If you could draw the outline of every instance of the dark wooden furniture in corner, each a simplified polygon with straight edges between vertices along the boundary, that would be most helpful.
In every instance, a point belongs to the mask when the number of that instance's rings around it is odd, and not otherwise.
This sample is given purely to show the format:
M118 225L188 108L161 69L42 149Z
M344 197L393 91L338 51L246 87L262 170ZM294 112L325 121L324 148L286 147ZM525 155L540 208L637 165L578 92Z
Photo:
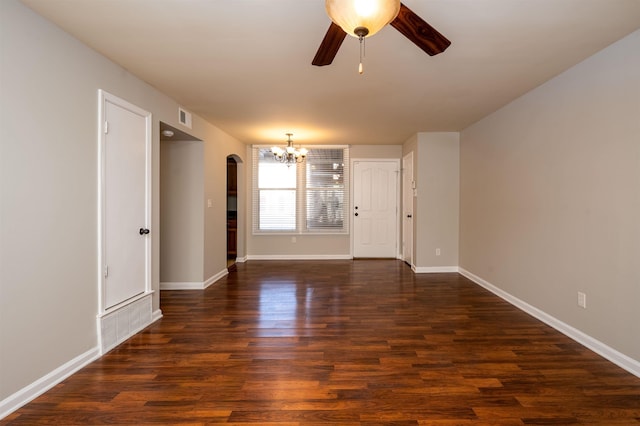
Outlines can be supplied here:
M237 243L236 245L237 237L237 220L233 219L227 219L227 253L228 259L234 259L237 255Z
M227 161L227 260L234 260L237 256L237 162L232 158L228 158Z

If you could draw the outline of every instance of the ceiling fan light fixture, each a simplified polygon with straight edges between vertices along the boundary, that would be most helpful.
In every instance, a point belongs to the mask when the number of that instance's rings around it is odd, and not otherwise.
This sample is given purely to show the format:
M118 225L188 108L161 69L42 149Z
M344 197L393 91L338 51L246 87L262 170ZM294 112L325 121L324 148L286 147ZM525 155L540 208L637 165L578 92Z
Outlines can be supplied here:
M348 34L357 38L362 37L362 27L369 32L364 36L369 36L373 35L396 18L400 9L400 0L326 0L325 5L327 13L333 22L339 26Z

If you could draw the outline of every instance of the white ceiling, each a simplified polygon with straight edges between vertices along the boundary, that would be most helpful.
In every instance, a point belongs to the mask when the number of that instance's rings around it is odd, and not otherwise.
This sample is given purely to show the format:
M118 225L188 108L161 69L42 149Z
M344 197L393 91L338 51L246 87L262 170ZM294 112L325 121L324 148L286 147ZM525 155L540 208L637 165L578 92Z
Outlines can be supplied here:
M348 36L332 65L317 68L310 63L330 23L321 0L22 0L25 4L192 111L245 143L269 143L286 140L285 133L292 132L295 143L378 144L400 144L419 131L459 131L547 80L640 27L640 0L404 0L402 2L453 42L447 51L431 58L389 25L366 41L365 75L358 75L358 40Z

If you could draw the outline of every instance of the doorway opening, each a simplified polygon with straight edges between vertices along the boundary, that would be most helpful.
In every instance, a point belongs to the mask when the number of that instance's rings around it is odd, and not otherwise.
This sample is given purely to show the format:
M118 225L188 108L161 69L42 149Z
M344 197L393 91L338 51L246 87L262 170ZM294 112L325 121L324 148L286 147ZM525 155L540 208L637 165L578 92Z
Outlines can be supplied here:
M159 249L160 255L159 270L160 290L181 289L190 286L196 286L203 282L204 224L204 164L202 159L204 154L204 145L203 141L165 123L160 122L159 219L160 228L159 237Z
M237 221L238 203L237 201L238 179L237 180L238 172L237 162L233 156L228 156L227 159L227 267L230 272L236 268L237 248Z

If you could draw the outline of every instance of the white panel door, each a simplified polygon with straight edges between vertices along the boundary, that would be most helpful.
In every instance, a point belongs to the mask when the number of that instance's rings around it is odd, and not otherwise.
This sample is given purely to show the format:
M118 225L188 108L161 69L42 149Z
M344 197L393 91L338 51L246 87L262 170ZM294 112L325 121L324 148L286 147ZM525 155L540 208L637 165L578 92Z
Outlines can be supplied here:
M353 257L395 258L397 254L398 228L397 194L398 172L398 161L354 161L353 210Z
M103 210L103 306L105 310L145 292L150 286L148 273L150 260L149 215L149 201L150 114L115 97L106 95L103 104L102 184L103 194L102 200Z
M413 151L403 157L402 176L402 227L402 257L405 262L413 267L413 201L414 193L413 158Z

